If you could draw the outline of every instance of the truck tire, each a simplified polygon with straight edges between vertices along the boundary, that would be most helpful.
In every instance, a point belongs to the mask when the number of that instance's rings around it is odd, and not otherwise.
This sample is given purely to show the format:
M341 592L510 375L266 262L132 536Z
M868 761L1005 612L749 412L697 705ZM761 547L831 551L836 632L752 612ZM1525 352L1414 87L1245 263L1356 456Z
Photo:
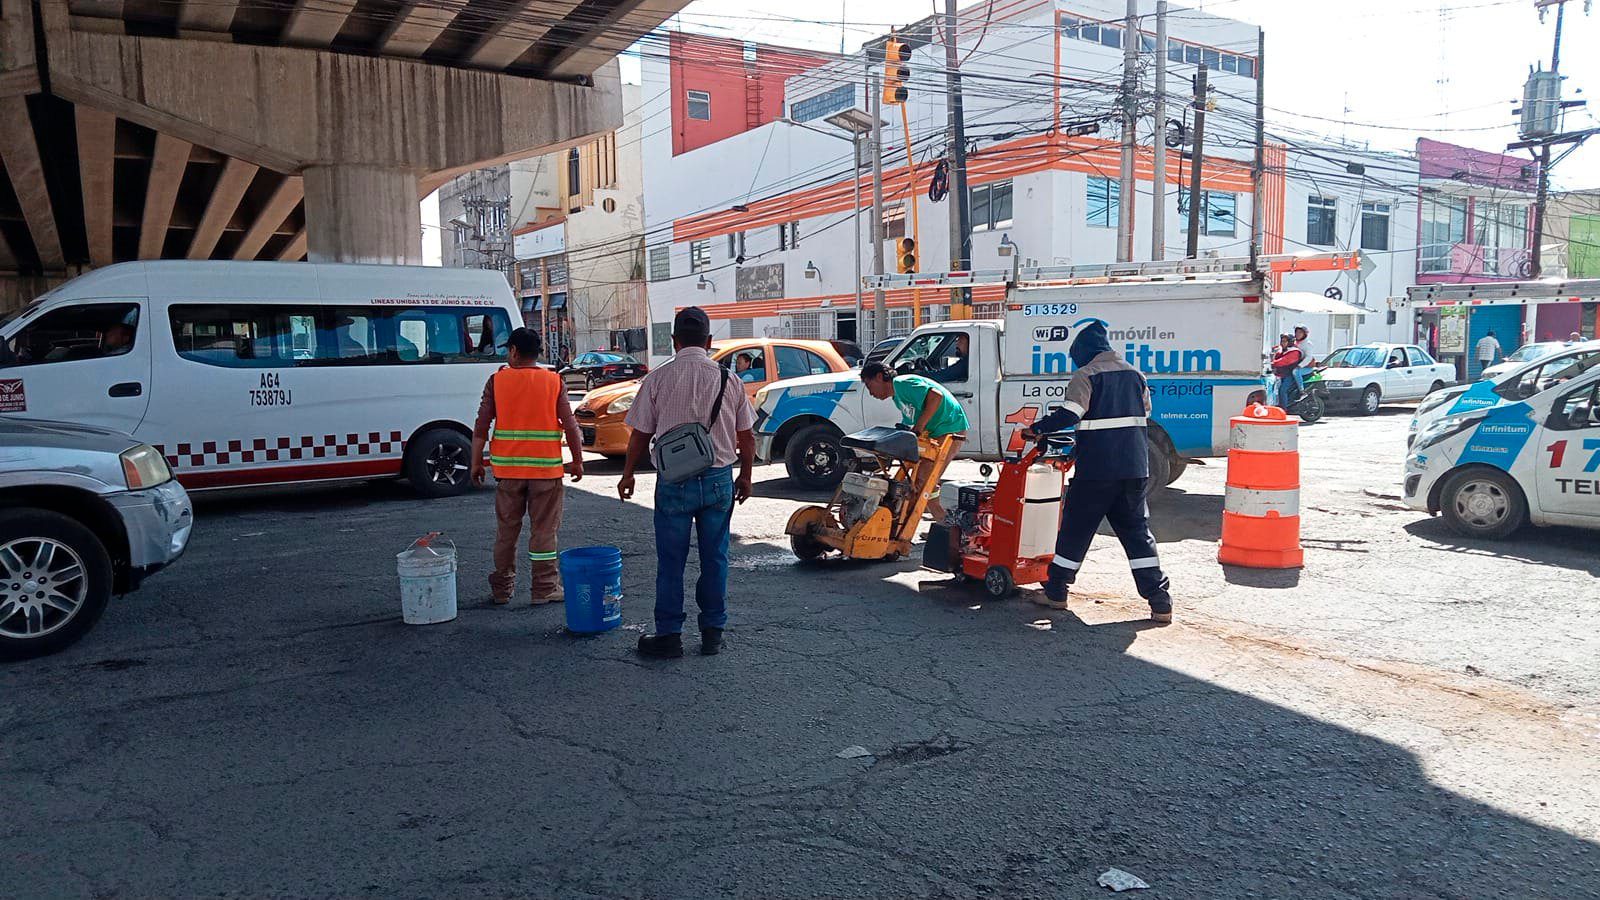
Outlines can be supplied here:
M801 429L788 442L786 454L786 468L789 476L804 487L814 490L833 489L844 479L845 451L841 443L842 433L834 424L823 422Z
M1145 493L1146 502L1153 500L1163 488L1170 484L1177 477L1172 474L1172 457L1155 441L1148 441L1147 446L1150 472Z
M80 522L55 512L35 509L16 509L0 512L0 659L20 659L57 652L83 637L103 613L112 591L113 571L109 553L100 539Z
M1508 537L1526 524L1528 513L1526 499L1517 483L1503 472L1489 467L1473 467L1450 475L1442 487L1439 497L1439 505L1446 523L1454 532L1464 537L1496 540Z
M424 432L413 439L407 449L404 465L404 472L413 489L423 497L431 499L462 494L470 488L470 470L471 440L452 428L438 427Z

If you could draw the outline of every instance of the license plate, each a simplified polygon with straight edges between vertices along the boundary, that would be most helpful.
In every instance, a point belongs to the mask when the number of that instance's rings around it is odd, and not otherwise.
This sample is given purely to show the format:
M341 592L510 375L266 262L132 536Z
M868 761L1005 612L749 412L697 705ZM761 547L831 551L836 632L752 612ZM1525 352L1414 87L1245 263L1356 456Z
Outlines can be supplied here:
M585 446L591 446L595 443L596 437L596 429L593 427L588 427L580 426L582 441Z

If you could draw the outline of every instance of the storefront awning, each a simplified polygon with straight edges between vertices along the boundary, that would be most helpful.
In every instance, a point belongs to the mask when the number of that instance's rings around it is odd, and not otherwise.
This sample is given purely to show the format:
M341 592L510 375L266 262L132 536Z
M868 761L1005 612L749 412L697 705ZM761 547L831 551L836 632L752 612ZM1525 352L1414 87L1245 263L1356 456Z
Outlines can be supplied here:
M1270 299L1273 306L1308 314L1347 315L1363 316L1372 311L1311 292L1280 291L1272 293Z

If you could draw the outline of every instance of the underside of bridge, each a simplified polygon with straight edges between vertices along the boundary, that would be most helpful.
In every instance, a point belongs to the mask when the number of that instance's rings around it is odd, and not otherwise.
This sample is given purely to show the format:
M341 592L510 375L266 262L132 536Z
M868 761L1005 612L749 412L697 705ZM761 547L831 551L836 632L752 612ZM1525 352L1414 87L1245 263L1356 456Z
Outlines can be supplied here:
M0 0L0 307L13 305L82 270L123 260L162 258L420 262L419 198L458 172L584 142L621 125L620 94L615 55L684 6L688 0L249 0Z

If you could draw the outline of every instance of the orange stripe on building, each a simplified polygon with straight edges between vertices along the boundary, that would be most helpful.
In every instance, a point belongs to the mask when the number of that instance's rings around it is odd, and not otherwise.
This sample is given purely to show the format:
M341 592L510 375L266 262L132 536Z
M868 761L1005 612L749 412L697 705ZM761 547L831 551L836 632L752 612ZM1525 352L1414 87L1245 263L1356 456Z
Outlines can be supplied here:
M735 302L700 306L711 320L719 320L770 317L794 313L832 311L853 312L855 295L851 293ZM915 290L920 290L925 294L945 292L929 289L897 288L885 291L886 306L890 308L904 308L913 306ZM1002 303L1005 296L1005 284L973 286L972 291L974 303ZM873 307L871 296L864 296L864 309L870 311ZM925 295L922 300L924 306L941 304L931 303Z
M1116 142L1090 137L1035 135L1000 143L968 156L968 181L972 186L1054 169L1115 178L1120 166L1120 146ZM830 184L756 201L743 210L726 209L674 220L673 242L697 240L803 219L851 211L855 197L854 183L848 179ZM1216 157L1205 158L1201 183L1208 189L1250 194L1252 188L1249 163ZM903 198L912 187L906 166L884 171L883 188L886 199ZM1143 180L1153 180L1153 152L1141 147L1136 156L1136 171ZM923 190L934 162L917 164L916 190ZM858 178L863 199L870 195L870 176ZM1169 168L1168 183L1179 183L1179 167Z

